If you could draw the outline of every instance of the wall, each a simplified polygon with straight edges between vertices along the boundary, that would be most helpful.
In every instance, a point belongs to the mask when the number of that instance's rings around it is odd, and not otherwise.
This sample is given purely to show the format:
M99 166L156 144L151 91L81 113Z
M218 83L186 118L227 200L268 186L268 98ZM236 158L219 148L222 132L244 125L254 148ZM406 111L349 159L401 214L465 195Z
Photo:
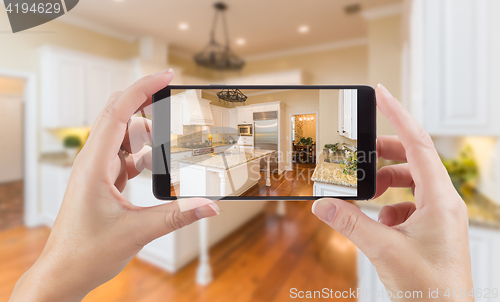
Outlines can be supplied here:
M24 80L0 77L0 148L1 152L0 161L0 183L4 183L23 179L23 104L24 84Z
M368 37L369 41L368 62L368 85L375 86L379 83L383 84L392 94L397 99L401 100L401 75L402 49L401 26L402 22L401 15L394 15L386 17L368 20ZM378 110L377 121L377 133L388 135L396 134L394 130L387 119Z
M296 118L296 124L300 122L299 117L303 119L302 123L303 127L302 126L303 132L303 137L308 138L308 137L312 137L313 141L316 142L316 114L307 114L305 115L299 115L295 116ZM311 119L313 120L307 121L308 117L309 119L313 118ZM296 139L300 139L297 136ZM290 131L290 135L292 134Z

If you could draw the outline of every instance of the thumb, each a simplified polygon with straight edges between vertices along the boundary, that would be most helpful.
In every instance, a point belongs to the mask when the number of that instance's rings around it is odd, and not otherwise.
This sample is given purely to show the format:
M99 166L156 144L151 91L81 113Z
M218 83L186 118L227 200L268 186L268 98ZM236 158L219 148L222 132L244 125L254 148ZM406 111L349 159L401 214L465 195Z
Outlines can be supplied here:
M316 201L312 207L312 212L320 219L354 243L372 262L386 251L393 242L396 231L372 219L365 214L355 205L342 200L330 198L324 198Z
M188 199L180 199L166 204L140 209L137 213L134 225L134 229L137 233L139 242L144 245L160 237L193 223L198 220L218 215L221 213L217 204L211 200L203 198L190 198ZM191 209L186 211L183 209Z

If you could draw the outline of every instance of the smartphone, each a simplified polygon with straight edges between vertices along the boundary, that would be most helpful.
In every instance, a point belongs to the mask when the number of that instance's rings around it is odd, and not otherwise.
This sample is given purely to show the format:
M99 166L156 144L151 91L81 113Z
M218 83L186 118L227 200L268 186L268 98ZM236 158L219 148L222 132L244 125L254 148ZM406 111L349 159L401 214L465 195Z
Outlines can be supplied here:
M375 194L376 168L376 104L374 88L367 86L307 85L208 85L186 86L174 85L165 88L153 95L152 123L153 151L153 192L157 199L166 200L194 197L205 197L216 200L312 200L324 197L331 197L353 200L364 200L372 198Z

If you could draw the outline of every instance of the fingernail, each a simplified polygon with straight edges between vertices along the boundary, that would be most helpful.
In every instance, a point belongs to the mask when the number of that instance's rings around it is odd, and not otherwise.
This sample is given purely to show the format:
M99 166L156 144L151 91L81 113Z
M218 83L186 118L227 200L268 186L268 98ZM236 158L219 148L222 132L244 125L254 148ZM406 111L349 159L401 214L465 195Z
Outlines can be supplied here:
M173 72L175 71L173 69L169 69L167 73L168 74L172 73Z
M391 97L392 97L392 94L388 91L386 87L379 83L377 86L377 88L379 88L381 92Z
M169 69L167 70L163 70L156 73L156 75L163 74L170 74L174 72L174 71L173 69Z
M194 212L196 218L199 219L215 216L220 214L220 210L217 204L212 202L212 203L203 206L195 209Z
M333 222L336 212L337 208L331 201L331 199L319 199L313 204L312 211L318 218L327 223L329 223Z

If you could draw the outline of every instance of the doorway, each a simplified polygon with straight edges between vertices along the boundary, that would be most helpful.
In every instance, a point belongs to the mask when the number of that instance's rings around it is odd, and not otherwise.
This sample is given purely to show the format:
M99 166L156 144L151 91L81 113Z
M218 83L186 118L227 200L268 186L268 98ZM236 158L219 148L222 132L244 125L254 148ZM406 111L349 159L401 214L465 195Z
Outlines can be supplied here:
M23 225L24 209L24 199L23 195L24 187L24 126L24 101L25 81L19 78L3 77L0 76L0 138L0 150L2 150L0 160L0 231L3 230L16 227Z
M291 117L291 134L292 148L291 165L292 169L314 169L316 165L316 144L318 135L317 126L317 113L304 113L302 114L293 114Z

